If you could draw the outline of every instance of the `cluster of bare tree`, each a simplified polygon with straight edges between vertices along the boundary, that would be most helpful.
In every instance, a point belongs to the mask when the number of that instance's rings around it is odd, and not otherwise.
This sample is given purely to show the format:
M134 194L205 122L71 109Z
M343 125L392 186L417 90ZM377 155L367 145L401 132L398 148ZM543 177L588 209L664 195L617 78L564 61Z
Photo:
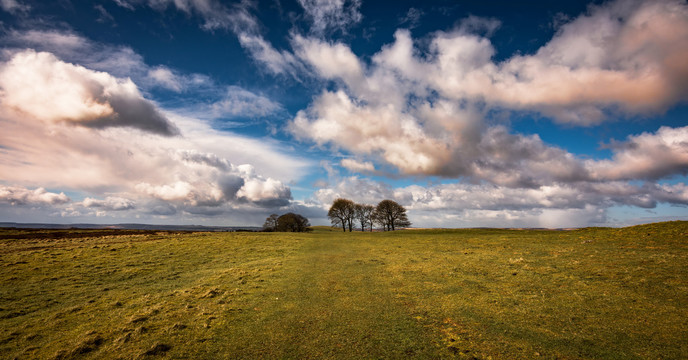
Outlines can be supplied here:
M338 198L333 203L328 213L328 217L331 221L333 226L341 226L345 233L347 229L351 232L355 224L360 224L361 232L367 229L373 230L375 224L379 224L385 231L392 231L396 229L410 226L411 224L406 214L406 209L402 206L394 201L390 200L383 200L376 206L365 204L358 204L348 199Z
M271 214L266 220L263 226L263 231L274 232L272 231L283 232L304 232L311 231L309 220L300 214L288 213L280 216L276 214Z

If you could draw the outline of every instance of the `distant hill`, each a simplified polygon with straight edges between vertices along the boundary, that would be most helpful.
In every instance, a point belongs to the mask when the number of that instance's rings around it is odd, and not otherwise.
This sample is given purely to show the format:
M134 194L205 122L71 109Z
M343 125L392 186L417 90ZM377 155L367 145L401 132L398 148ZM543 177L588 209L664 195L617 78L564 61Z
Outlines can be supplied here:
M227 231L241 231L252 230L254 231L262 229L260 227L250 226L213 226L191 225L165 225L143 224L128 223L122 224L61 224L39 223L26 223L0 222L0 227L9 228L44 229L68 229L72 228L81 229L116 229L139 230L156 230L179 231L210 231L214 232Z

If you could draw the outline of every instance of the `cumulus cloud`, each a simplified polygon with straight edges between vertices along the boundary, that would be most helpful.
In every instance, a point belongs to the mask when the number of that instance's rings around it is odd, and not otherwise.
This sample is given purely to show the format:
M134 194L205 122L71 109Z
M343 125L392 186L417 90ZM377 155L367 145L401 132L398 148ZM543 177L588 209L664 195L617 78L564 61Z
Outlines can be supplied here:
M431 105L426 103L416 111L425 115L425 123L421 125L413 114L405 113L390 105L375 106L355 101L342 91L324 93L305 111L299 111L290 126L291 132L298 138L314 140L320 145L331 144L362 155L373 155L396 167L404 174L421 175L464 176L510 186L537 186L544 182L578 180L585 176L586 170L580 160L563 150L544 144L537 135L527 136L510 134L505 127L499 126L481 129L476 120L477 115L472 110L444 107L440 104ZM456 131L449 133L444 125Z
M183 86L182 81L179 76L175 74L168 68L163 66L160 66L150 70L149 71L147 76L160 86L176 92L180 92L183 90Z
M384 160L408 174L438 173L443 157L445 162L449 160L450 150L440 141L424 136L423 131L412 117L399 112L393 107L376 107L362 105L349 97L344 91L326 92L316 99L307 111L299 111L289 128L294 136L303 139L311 139L322 145L330 143L361 154L380 154Z
M82 202L82 206L89 208L96 208L104 210L115 211L119 211L135 209L136 205L134 201L120 197L112 197L107 197L103 200L89 197L85 198Z
M248 117L252 118L263 117L284 111L281 105L271 100L264 96L258 95L237 86L229 86L222 99L212 105L212 112L216 118L227 117Z
M52 53L64 63L77 63L87 68L110 74L121 80L129 78L145 93L163 89L172 92L165 95L169 97L164 105L180 113L206 120L221 118L258 118L282 113L284 109L280 104L261 94L257 94L237 86L228 86L216 83L213 79L205 75L196 73L187 74L163 65L150 66L144 62L142 57L130 48L123 46L114 46L93 42L75 33L61 30L30 30L26 31L10 31L0 39L1 43L13 48L8 54L13 55L27 51L23 47L30 46L38 53ZM290 69L295 74L301 70Z
M289 187L279 180L257 174L254 167L249 164L235 166L229 163L226 159L220 158L213 154L185 150L179 152L180 158L184 161L188 171L192 171L196 175L175 174L176 181L167 183L153 184L142 182L135 185L136 191L156 199L197 208L216 208L228 203L243 204L249 203L261 207L278 207L288 205L291 199L291 193Z
M539 112L560 122L587 125L605 121L610 113L640 114L661 111L687 97L688 64L674 61L688 50L688 6L678 1L635 2L619 1L590 8L589 12L563 25L550 42L531 55L515 55L499 63L492 61L495 50L487 36L499 27L497 20L469 17L454 30L434 32L426 49L417 47L408 30L397 30L394 42L383 47L368 63L356 56L348 45L294 35L293 41L295 53L320 78L334 82L339 88L325 90L305 109L298 112L288 127L295 137L393 165L401 174L456 176L512 187L536 187L560 182L597 181L628 179L656 179L685 172L684 146L680 140L667 144L650 144L670 134L680 139L685 137L684 130L668 128L630 140L625 150L615 150L615 157L609 161L583 160L563 150L546 144L536 135L512 134L504 126L491 126L484 120L492 109L522 110ZM662 151L671 153L666 159L653 164L649 159Z
M94 42L72 31L52 29L33 29L24 31L11 30L4 34L0 41L9 51L5 52L11 55L31 48L37 52L47 52L53 54L64 62L79 64L89 69L106 72L113 76L120 78L133 78L138 85L145 84L149 70L142 57L129 47L125 46L116 46Z
M321 35L329 31L337 30L346 33L347 28L359 23L363 17L359 10L361 4L361 0L298 0L311 22L311 32Z
M4 109L27 115L46 122L67 122L71 124L97 128L125 126L167 136L179 134L178 129L161 114L152 103L144 99L133 82L128 79L118 79L106 73L92 71L81 66L62 62L50 53L27 50L18 53L0 67L0 98Z
M273 179L267 179L263 180L259 179L250 179L239 190L236 194L238 198L268 207L278 207L288 205L291 199L291 194L290 189L280 182Z
M208 76L196 73L184 74L176 70L163 65L151 66L145 63L143 57L127 46L106 44L92 41L76 33L66 30L50 29L34 30L21 31L13 30L7 32L0 39L0 43L10 50L4 53L12 55L25 50L32 49L37 52L45 52L53 54L63 62L78 64L92 70L104 72L118 78L130 78L140 87L147 91L154 89L165 89L177 93L187 93L191 91L208 92L214 92L216 85Z
M64 193L57 193L49 192L43 188L37 188L33 190L18 186L0 186L0 202L7 203L11 205L26 205L30 206L43 205L58 205L67 203L71 201Z
M221 204L223 199L223 194L220 188L216 184L200 180L193 183L180 180L167 184L154 185L144 182L137 184L135 188L138 192L142 193L157 199L172 202L188 203L193 206L216 206Z
M295 35L292 41L298 57L311 65L319 76L324 79L333 80L341 79L348 85L356 90L361 89L360 82L364 81L364 67L362 63L346 44L338 43L330 43L314 38L306 38L299 35Z
M299 179L309 164L280 150L278 142L268 139L256 140L212 129L208 123L171 112L164 112L143 97L131 80L117 78L105 72L96 71L62 61L50 53L26 50L14 53L0 68L0 127L0 181L28 186L67 189L93 194L110 194L105 199L90 197L75 205L55 212L64 216L106 215L115 212L126 214L136 213L159 217L181 214L217 216L230 213L245 212L255 215L266 208L275 208L290 205L292 193L286 183ZM280 107L277 103L232 86L228 92L228 101L222 111L231 113L257 116ZM56 206L70 200L63 194L47 193L41 188L32 192L11 188L3 188L4 202L12 204L35 202ZM256 101L267 109L250 108L250 101ZM184 136L164 136L178 133Z
M688 175L688 126L679 128L662 127L655 133L645 133L634 136L629 136L625 142L613 142L610 147L614 153L612 160L588 161L587 166L590 170L592 179L626 180L641 179L655 180L674 175Z
M298 179L309 164L284 153L268 140L255 140L213 130L206 123L167 113L181 129L185 137L158 137L126 128L109 128L100 130L57 123L47 129L41 121L30 116L20 118L5 111L0 117L0 123L4 131L0 133L0 171L3 181L34 186L75 189L88 193L107 193L111 195L103 200L90 197L79 204L86 208L104 212L123 210L134 210L159 216L174 213L198 214L199 212L223 214L268 207L275 208L290 204L291 193L286 183ZM239 164L253 163L251 165L235 165L227 159L234 159ZM76 208L76 212L86 213Z
M340 163L341 166L353 172L372 173L376 171L373 162L361 162L357 160L353 159L343 159Z
M552 40L532 55L515 55L500 63L492 61L495 51L488 37L475 34L475 29L483 27L488 35L495 27L494 20L471 18L455 31L437 32L433 38L425 56L419 56L408 31L400 30L395 34L395 42L376 55L379 65L388 68L405 79L420 82L450 99L461 100L484 101L489 105L525 110L535 110L558 121L581 125L595 124L604 121L608 112L618 110L628 113L641 113L662 111L669 105L687 98L685 82L688 77L688 65L676 60L684 57L688 50L688 6L678 1L648 1L642 2L619 1L592 8L588 14L579 17L561 27Z

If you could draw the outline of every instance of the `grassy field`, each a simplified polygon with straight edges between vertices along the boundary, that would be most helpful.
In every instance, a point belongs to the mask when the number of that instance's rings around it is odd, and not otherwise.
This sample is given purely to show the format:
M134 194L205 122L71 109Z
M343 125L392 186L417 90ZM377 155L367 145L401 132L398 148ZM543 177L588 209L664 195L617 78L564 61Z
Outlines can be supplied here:
M0 357L8 359L112 359L342 358L577 359L688 359L688 222L673 222L618 229L595 228L567 231L508 230L410 230L387 233L343 233L322 227L309 234L260 233L181 233L70 231L47 234L17 230L0 230Z

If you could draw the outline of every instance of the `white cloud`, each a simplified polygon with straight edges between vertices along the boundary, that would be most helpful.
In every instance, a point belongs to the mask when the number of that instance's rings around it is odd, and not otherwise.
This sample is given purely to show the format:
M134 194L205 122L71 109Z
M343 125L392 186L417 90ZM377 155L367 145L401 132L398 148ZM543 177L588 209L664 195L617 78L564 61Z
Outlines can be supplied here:
M252 139L212 129L206 122L161 110L143 98L133 82L58 60L54 55L27 50L15 53L0 68L0 127L0 181L34 187L48 187L90 194L109 194L104 200L89 196L71 209L61 208L60 213L87 216L95 211L103 215L111 212L149 214L162 217L177 214L214 215L242 212L254 214L267 207L274 208L289 205L292 193L286 184L299 179L310 164L284 152L276 141L269 139ZM271 111L278 106L266 99L238 88L230 88L229 94L245 102L243 112ZM167 137L165 132L144 123L146 111L126 119L141 107L136 104L145 104L181 136ZM41 190L31 197L11 189L5 196L15 203L31 201L39 195L46 196ZM67 196L54 194L52 204L59 205ZM267 109L249 108L249 100L255 100Z
M278 50L265 40L260 33L260 26L258 20L251 12L256 5L251 1L243 1L227 6L217 0L116 0L117 4L130 10L135 10L137 6L146 5L158 11L163 11L169 7L173 7L187 14L201 17L204 21L202 28L209 31L213 31L218 29L231 30L237 37L241 45L257 63L265 67L268 72L279 75L286 75L298 79L302 73L306 73L305 67L292 53L286 50ZM175 91L176 85L165 80L170 78L169 74L159 73L158 75L165 79L161 84L167 83L168 87Z
M298 138L392 165L402 174L456 176L513 187L529 187L587 180L654 179L685 173L684 145L680 142L654 147L647 143L639 150L618 152L612 161L584 161L561 149L547 145L534 135L510 134L504 126L487 126L484 119L494 109L538 111L559 121L582 125L603 121L610 112L618 111L635 114L664 110L668 106L688 97L688 64L673 61L688 51L688 5L673 1L641 2L618 1L597 7L563 26L550 42L533 55L515 55L499 63L493 62L494 48L488 38L470 32L479 31L489 35L499 24L495 20L470 17L453 31L433 33L428 49L417 48L408 30L397 30L394 43L384 46L367 64L356 56L347 45L294 36L295 54L321 78L334 81L338 88L324 91L304 110L298 112L289 126L291 133ZM656 164L646 161L661 151L669 151L671 156ZM667 129L649 137L655 139L668 131L685 138L684 130ZM639 153L646 150L655 154L642 157L645 166L639 166ZM664 16L675 31L666 31Z
M118 78L130 78L140 87L147 91L158 88L170 90L177 93L202 92L214 92L217 85L208 76L196 73L186 74L163 65L150 66L144 62L143 57L126 46L118 46L94 42L74 32L54 30L35 30L19 31L13 30L6 33L4 37L0 38L0 42L10 49L7 53L11 55L31 49L37 52L44 52L51 53L62 61L68 63L78 64L89 69L105 72Z
M204 30L211 31L218 29L223 29L238 28L251 29L256 26L253 18L247 14L248 8L253 6L251 1L243 1L228 8L222 2L215 0L114 0L118 5L131 10L135 10L136 6L143 4L158 11L163 11L170 6L189 15L193 15L201 17L205 23L201 26Z
M265 204L269 206L284 206L288 204L291 197L290 189L282 183L274 179L268 178L269 179L253 178L246 181L236 194L239 199L244 199L248 201L260 204Z
M10 56L24 53L30 50L19 48L23 46L31 46L40 54L49 52L65 63L78 63L89 69L102 71L111 75L115 74L119 81L129 78L146 93L159 89L169 90L179 95L167 100L164 105L180 113L206 120L221 118L259 118L282 113L284 109L280 104L262 95L254 93L237 86L227 86L217 83L210 77L198 73L186 74L163 65L151 66L146 64L141 56L128 47L112 46L93 42L75 33L53 30L30 30L25 32L11 31L0 41L15 48L9 52ZM297 70L290 70L296 74Z
M359 82L364 81L364 68L362 64L349 47L341 43L327 43L320 40L294 35L292 42L296 50L296 54L303 60L311 65L320 77L331 80L336 79L342 79L350 86L356 89L360 88Z
M239 31L237 35L240 43L256 61L265 66L268 71L274 74L283 75L288 75L298 79L299 74L305 70L300 61L290 52L283 50L277 50L261 36L254 33L243 31Z
M149 70L142 57L127 46L115 46L93 42L73 32L61 30L45 30L9 31L1 39L4 46L13 54L31 49L37 52L47 52L54 55L64 62L78 64L93 70L104 71L115 77L135 79L137 83L144 83Z
M211 106L215 118L230 117L246 117L255 118L269 116L284 111L281 105L263 96L255 94L242 88L235 86L229 86L223 98Z
M462 33L442 33L434 39L432 48L436 55L431 83L447 97L477 98L506 107L537 110L562 122L578 124L593 124L604 120L605 112L616 106L629 114L664 110L667 105L686 99L686 80L688 76L688 64L675 61L688 53L688 8L684 3L676 1L650 1L640 2L618 1L594 8L587 15L581 16L563 26L550 42L533 55L514 56L498 65L490 60L494 50L488 39Z
M420 18L425 14L422 10L412 7L411 7L403 18L399 19L399 24L404 25L410 29L416 28L420 23Z
M385 161L397 167L406 174L425 174L438 172L442 161L448 160L451 151L440 141L427 137L412 117L401 113L392 106L373 107L358 104L341 90L335 93L325 92L316 99L308 111L299 111L290 126L291 133L298 138L315 140L319 144L332 143L359 154L380 154Z
M218 185L213 182L197 179L193 184L182 180L178 180L173 183L167 184L154 185L144 182L137 184L134 188L139 192L157 199L170 202L186 203L193 206L205 205L216 206L221 205L224 199L224 194Z
M98 128L117 126L126 126L167 136L178 134L178 130L157 110L153 104L142 97L135 84L130 80L118 79L106 73L92 71L81 66L71 64L60 61L52 54L43 52L37 53L30 49L16 54L0 67L0 96L3 108L7 111L14 111L20 115L27 115L46 122L67 122L72 124Z
M361 162L354 159L342 159L340 163L341 166L353 172L373 173L376 171L373 162Z
M333 31L338 30L346 34L347 28L359 23L363 17L359 10L361 4L361 0L298 0L299 4L303 7L306 14L312 23L311 32L321 35L329 31Z
M684 56L688 50L688 6L676 1L652 1L640 2L618 1L599 7L593 7L589 14L582 16L563 26L550 42L533 55L516 55L498 64L492 61L495 50L487 37L475 35L476 29L483 27L488 35L495 27L494 20L470 18L454 31L436 33L426 54L416 55L421 49L414 48L408 31L397 31L394 43L376 55L378 66L390 69L407 81L418 81L435 90L448 99L478 101L485 101L488 105L527 110L536 110L558 121L585 125L605 121L605 113L617 108L627 113L641 113L663 110L669 105L686 98L686 80L688 76L688 66L675 60Z
M152 79L156 83L160 86L176 92L180 92L183 90L183 86L182 81L179 76L173 73L169 68L163 66L159 66L148 71L148 77Z
M100 23L104 23L108 22L114 24L115 24L115 20L113 16L100 4L95 4L94 8L99 14L99 18L95 20Z
M43 48L50 46L53 50L74 51L89 46L89 41L84 38L73 33L60 31L30 30L21 32L14 30L9 32L4 40L5 41L12 45L18 45L22 44L26 46L37 46Z
M134 6L132 4L133 1L127 0L114 0L115 3L119 6L125 8L129 10L135 10Z
M8 203L11 205L26 205L30 206L43 205L58 205L67 203L71 201L64 193L58 193L49 192L43 188L37 188L33 190L18 186L0 186L0 202Z
M120 197L116 197L109 196L103 200L89 197L85 198L82 202L82 206L89 208L95 208L112 211L119 211L135 209L136 205L134 201Z
M655 134L647 133L628 137L627 141L612 143L613 156L612 160L587 161L586 165L590 170L592 178L604 180L660 179L665 177L680 174L684 175L688 174L688 126L679 128L661 127Z
M18 12L25 12L29 11L31 7L27 5L20 1L14 0L0 0L0 8L7 12L14 14Z

